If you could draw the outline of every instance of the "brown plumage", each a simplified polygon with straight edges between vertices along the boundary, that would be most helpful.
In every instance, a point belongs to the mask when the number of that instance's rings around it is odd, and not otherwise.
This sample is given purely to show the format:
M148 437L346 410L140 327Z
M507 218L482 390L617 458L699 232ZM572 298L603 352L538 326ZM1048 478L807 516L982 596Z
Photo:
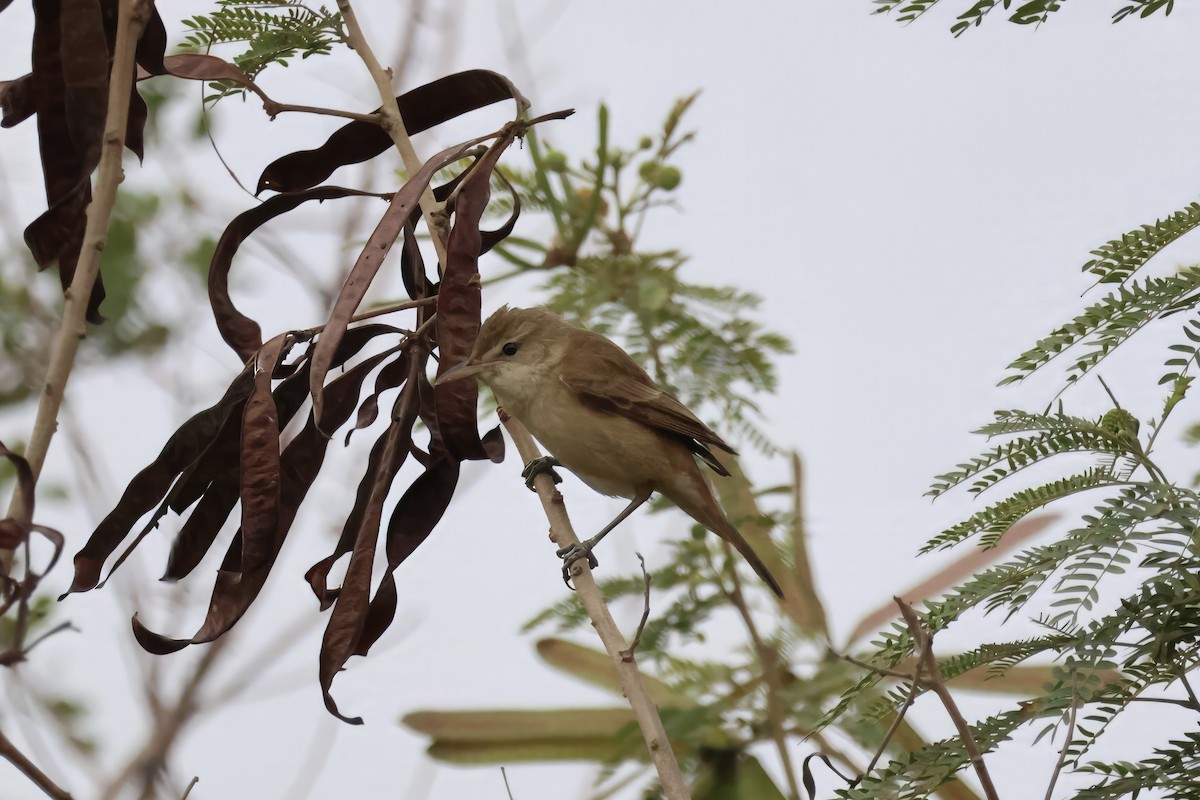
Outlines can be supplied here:
M660 386L621 348L603 336L572 326L554 313L542 308L520 309L505 306L483 323L469 360L440 377L439 383L475 375L491 388L502 408L522 423L561 464L598 492L631 499L630 505L602 531L579 548L559 553L569 560L588 555L592 546L657 491L700 523L730 543L778 596L782 596L779 586L754 551L722 511L697 462L697 456L721 476L729 474L711 452L712 446L734 454L733 448Z

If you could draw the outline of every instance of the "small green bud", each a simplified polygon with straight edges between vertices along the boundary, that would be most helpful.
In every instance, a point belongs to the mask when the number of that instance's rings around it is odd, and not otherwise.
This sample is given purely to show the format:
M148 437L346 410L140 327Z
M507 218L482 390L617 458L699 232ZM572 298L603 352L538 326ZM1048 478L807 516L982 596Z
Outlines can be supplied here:
M660 173L664 166L661 162L652 160L642 162L639 167L638 172L642 180L649 184L656 185Z
M567 167L567 158L564 152L549 149L543 157L542 161L544 169L550 172L564 172Z
M653 139L649 136L643 136L639 141L639 149L644 150L650 149L653 145Z
M654 183L659 188L668 191L674 190L680 185L682 177L681 171L676 167L667 165L661 168Z
M1103 416L1100 423L1101 428L1112 433L1125 434L1136 436L1140 428L1140 422L1131 413L1124 409L1114 408Z

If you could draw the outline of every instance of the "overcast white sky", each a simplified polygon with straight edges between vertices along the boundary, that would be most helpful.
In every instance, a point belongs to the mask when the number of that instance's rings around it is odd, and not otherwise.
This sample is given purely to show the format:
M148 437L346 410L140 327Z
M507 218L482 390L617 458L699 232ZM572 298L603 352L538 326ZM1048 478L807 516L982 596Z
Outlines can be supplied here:
M580 155L594 146L595 106L609 103L616 141L629 144L654 129L677 96L703 89L690 122L700 136L680 154L682 212L662 211L647 227L650 242L692 253L688 276L695 282L734 283L763 295L762 320L796 342L796 355L781 360L780 392L762 403L774 439L803 453L813 560L835 631L844 636L863 613L943 563L912 558L923 539L971 512L968 498L955 495L932 507L923 495L930 479L980 446L968 433L998 408L1041 407L1059 384L1052 374L1017 388L994 388L1010 358L1079 309L1090 281L1078 270L1094 246L1196 200L1200 166L1195 156L1200 113L1190 90L1200 9L1180 3L1172 17L1109 25L1117 0L1070 4L1039 31L995 21L956 40L946 30L967 3L948 0L907 29L870 13L868 0L814 0L747 4L488 2L449 0L426 12L406 88L460 68L483 67L509 74L542 112L570 106L580 113L544 131L560 148ZM192 798L281 797L316 749L330 751L312 796L503 798L498 770L438 768L423 757L423 742L395 724L410 709L609 704L611 699L543 668L519 625L564 592L536 501L515 487L520 466L512 457L503 466L470 465L469 488L428 543L401 569L399 621L368 660L356 660L334 685L341 708L368 718L363 728L342 726L323 711L314 675L320 628L314 625L263 683L287 689L204 718L192 727L172 763L179 777L201 776ZM219 393L211 387L180 403L132 364L73 381L68 395L113 494L157 452L169 429ZM85 628L73 641L61 636L35 653L35 666L96 701L95 725L113 765L132 747L143 721L131 712L127 620L111 589L71 599L61 610ZM329 548L333 511L359 479L347 459L317 493L319 508L296 531L262 602L239 627L239 641L262 641L316 609L300 574ZM292 116L269 124L253 103L234 103L216 109L216 139L233 167L251 181L270 157L318 142L328 128ZM298 63L264 83L281 100L369 109L377 104L372 83L350 58ZM1153 386L1163 353L1147 340L1104 370L1124 404L1145 420L1159 411ZM32 122L0 133L0 166L28 221L42 203ZM508 772L518 800L585 796L592 772L579 766L525 766ZM1003 797L1041 796L1055 755L1044 741L1037 759L1015 744L996 763ZM635 570L637 549L652 558L666 519L638 515L606 542L600 558L607 574ZM319 310L300 298L254 295L255 281L242 277L247 307L269 327L314 325ZM173 357L216 382L236 367L209 327L175 348ZM25 73L31 12L20 2L4 12L0 78ZM563 488L579 530L596 528L620 506L570 482ZM207 149L187 164L194 181L225 198L234 214L246 206ZM381 56L393 50L399 3L358 0ZM96 522L96 509L47 505L42 521L67 532L72 553ZM1200 237L1173 246L1152 269L1159 273L1198 259ZM785 464L749 456L748 471L766 486L787 480ZM339 250L331 232L301 251L319 273ZM1103 411L1101 396L1087 386L1067 401L1081 415ZM26 436L29 414L0 415L0 440ZM73 481L67 449L58 440L46 474ZM3 797L39 797L0 764ZM179 19L204 7L191 2L162 5L175 39ZM937 709L918 710L924 731L949 732ZM145 572L128 571L125 582L145 581L162 567L152 544ZM455 130L487 130L503 109L482 113ZM508 290L485 298L485 310L526 297ZM453 17L462 37L448 48L441 14ZM88 780L60 763L80 797L88 797ZM65 562L47 581L58 592L70 581ZM992 701L967 699L968 711L985 714ZM454 133L422 138L425 154ZM180 636L193 629L195 616L172 623ZM131 175L156 169L152 151L145 168L126 162ZM518 59L506 44L518 30L523 42ZM619 609L631 626L639 609Z

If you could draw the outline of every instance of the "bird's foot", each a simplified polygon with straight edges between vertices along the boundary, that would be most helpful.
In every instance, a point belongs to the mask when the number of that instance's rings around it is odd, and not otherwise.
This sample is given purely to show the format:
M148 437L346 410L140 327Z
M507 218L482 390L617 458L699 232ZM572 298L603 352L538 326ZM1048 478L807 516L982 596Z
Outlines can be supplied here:
M534 480L538 474L548 474L556 485L562 482L562 477L555 472L554 467L563 465L553 456L544 456L532 460L526 464L521 474L525 481L526 487L535 492Z
M574 589L570 582L571 578L571 568L575 562L585 558L590 568L595 569L598 565L598 561L594 555L590 544L578 542L558 550L557 555L563 559L562 574L565 583L569 588Z

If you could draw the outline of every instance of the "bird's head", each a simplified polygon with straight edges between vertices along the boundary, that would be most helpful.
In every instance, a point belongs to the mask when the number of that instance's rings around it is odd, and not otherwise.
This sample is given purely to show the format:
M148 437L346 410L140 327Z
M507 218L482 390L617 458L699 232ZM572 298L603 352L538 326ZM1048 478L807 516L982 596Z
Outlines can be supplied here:
M438 385L469 377L477 377L492 388L506 394L533 388L544 373L560 356L561 347L566 345L563 333L571 327L556 314L544 308L511 308L505 305L491 315L482 325L469 358L441 375L436 381Z

